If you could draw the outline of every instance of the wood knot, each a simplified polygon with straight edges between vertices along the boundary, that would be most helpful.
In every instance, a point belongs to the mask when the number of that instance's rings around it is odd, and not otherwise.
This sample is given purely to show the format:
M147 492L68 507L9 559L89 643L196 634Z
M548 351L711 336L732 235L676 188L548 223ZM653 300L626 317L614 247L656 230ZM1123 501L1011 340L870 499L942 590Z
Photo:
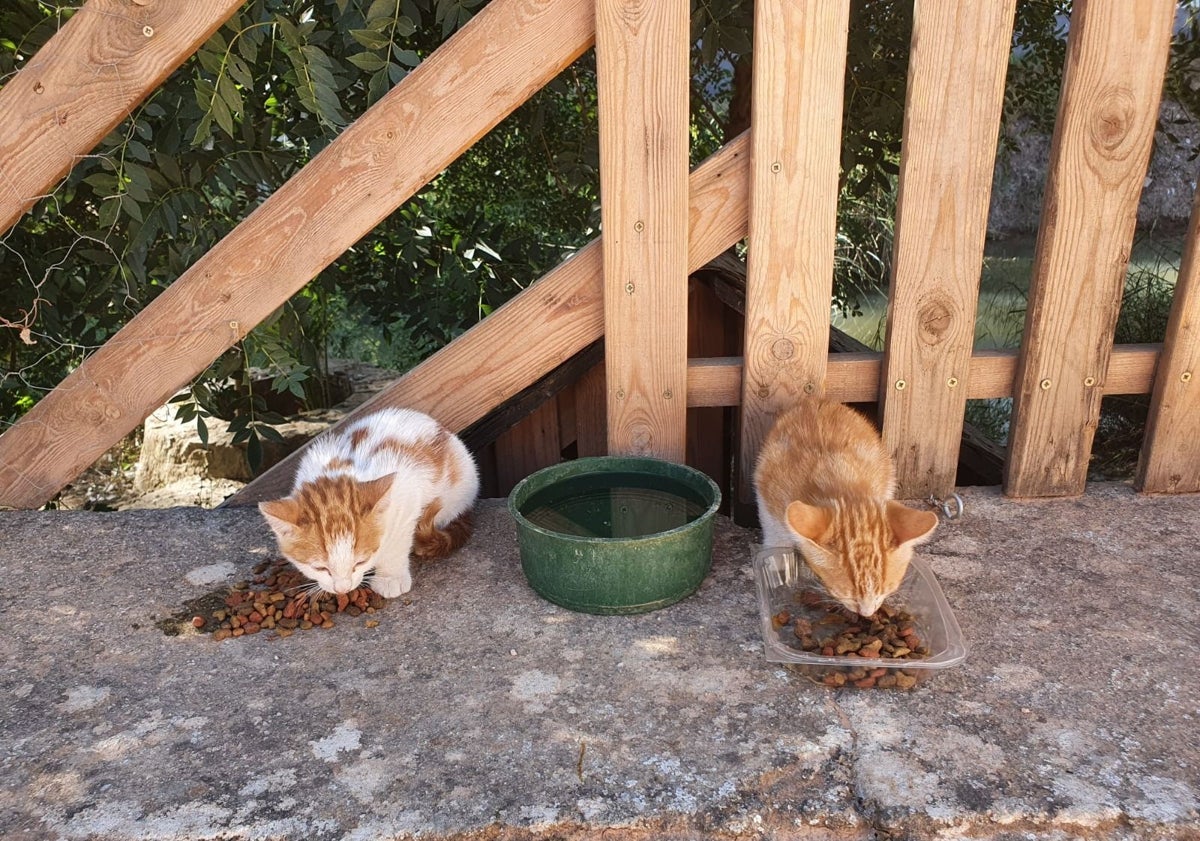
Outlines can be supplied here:
M1134 125L1136 112L1133 97L1128 89L1115 87L1108 89L1101 94L1093 111L1089 131L1093 144L1098 148L1106 152L1111 153L1118 149L1130 135Z
M773 343L771 349L773 356L777 359L783 361L790 359L794 356L796 351L794 343L790 340L786 338L780 338Z
M953 319L951 309L943 299L935 299L922 304L919 310L918 321L921 337L927 344L937 344L941 342L949 329Z

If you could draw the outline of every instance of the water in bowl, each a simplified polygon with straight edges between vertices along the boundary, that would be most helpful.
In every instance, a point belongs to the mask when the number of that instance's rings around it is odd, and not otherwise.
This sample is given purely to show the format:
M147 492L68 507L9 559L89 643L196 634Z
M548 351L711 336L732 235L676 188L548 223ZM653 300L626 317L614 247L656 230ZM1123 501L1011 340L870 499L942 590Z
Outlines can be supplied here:
M609 538L633 538L661 533L687 524L699 518L708 508L703 498L684 485L662 477L635 473L582 474L558 482L531 495L521 508L521 514L530 522L542 528L562 534L584 537Z

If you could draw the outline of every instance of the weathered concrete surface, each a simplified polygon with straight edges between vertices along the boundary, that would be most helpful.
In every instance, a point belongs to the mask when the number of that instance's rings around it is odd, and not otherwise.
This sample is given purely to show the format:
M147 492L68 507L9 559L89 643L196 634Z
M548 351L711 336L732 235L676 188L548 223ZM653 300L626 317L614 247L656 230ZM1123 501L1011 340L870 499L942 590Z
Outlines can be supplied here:
M203 636L165 637L152 622L223 580L241 578L272 546L254 510L0 513L0 839L349 839L432 838L525 839L861 838L1122 839L1197 838L1200 765L1199 497L1142 499L1122 486L1102 486L1079 501L1015 503L988 491L966 491L967 513L926 547L972 648L968 661L909 692L824 689L762 660L748 559L754 532L720 524L712 573L696 596L668 609L639 617L594 617L567 612L539 599L522 580L512 526L499 500L482 504L477 535L458 556L418 571L410 604L391 603L371 630L358 620L272 642L263 634L218 644Z

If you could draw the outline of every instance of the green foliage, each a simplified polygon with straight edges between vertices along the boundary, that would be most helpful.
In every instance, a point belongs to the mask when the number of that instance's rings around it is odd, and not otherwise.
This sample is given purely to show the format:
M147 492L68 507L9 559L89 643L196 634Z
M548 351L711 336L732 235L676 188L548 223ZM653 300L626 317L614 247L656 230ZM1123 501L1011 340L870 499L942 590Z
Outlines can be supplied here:
M0 423L17 417L196 261L470 18L485 0L250 0L12 229L0 238L0 320L0 385ZM595 60L589 52L367 235L241 343L215 361L179 401L179 411L203 430L206 416L227 418L254 449L279 417L271 396L287 394L318 402L326 354L355 352L385 364L408 367L462 332L594 236L599 225ZM889 274L913 4L904 0L851 0L834 302L846 312L856 311L860 296L886 282ZM692 162L703 160L724 142L750 92L743 86L752 52L752 2L692 0ZM1005 115L1049 126L1055 112L1064 48L1065 0L1021 0ZM6 82L74 12L66 3L43 0L0 5L0 84ZM1173 55L1173 79L1186 103L1196 94L1194 36Z

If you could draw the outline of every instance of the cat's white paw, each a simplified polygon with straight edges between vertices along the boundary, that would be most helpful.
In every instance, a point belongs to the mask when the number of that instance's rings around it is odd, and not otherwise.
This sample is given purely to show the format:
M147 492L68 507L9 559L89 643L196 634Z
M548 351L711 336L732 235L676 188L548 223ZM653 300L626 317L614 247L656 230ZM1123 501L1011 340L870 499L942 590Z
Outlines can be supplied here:
M412 587L412 580L410 575L396 576L381 576L377 574L373 578L370 585L372 590L385 598L394 598L410 591Z

